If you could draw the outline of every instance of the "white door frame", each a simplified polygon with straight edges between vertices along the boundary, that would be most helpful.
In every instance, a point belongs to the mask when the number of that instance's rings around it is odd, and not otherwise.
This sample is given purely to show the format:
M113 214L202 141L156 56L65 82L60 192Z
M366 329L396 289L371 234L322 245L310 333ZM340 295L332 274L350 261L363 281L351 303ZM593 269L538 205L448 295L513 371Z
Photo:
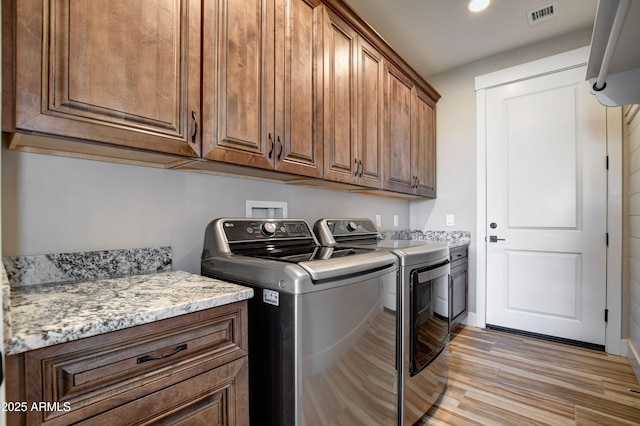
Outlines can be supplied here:
M486 239L487 219L486 215L487 179L486 175L487 165L486 151L487 147L486 132L486 89L563 70L586 65L589 57L589 46L476 77L475 82L477 117L477 173L476 177L477 187L477 222L476 279L476 313L468 317L467 324L482 328L486 327L487 288L486 284L487 272L487 244ZM609 169L607 185L607 227L609 235L609 245L607 249L607 297L608 321L606 325L606 352L617 355L626 355L626 346L621 338L622 290L622 124L621 107L607 109L607 154L609 158Z

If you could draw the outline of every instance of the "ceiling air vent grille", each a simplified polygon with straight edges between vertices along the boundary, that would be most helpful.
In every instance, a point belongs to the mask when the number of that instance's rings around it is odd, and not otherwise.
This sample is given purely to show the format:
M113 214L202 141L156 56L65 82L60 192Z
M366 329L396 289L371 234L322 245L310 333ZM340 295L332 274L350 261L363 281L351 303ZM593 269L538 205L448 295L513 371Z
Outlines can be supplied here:
M529 26L539 23L557 16L558 11L557 10L558 2L554 1L553 3L548 4L536 9L528 11L527 15Z

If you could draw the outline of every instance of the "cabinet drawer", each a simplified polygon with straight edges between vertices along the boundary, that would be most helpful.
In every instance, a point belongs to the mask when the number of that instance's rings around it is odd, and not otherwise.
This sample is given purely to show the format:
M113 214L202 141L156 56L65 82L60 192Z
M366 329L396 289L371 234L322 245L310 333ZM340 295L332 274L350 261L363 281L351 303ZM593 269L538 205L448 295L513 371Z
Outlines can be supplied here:
M459 260L467 261L468 253L468 246L464 245L466 246L455 247L450 249L450 254L451 262L461 261Z
M46 411L27 414L29 424L51 421L55 424L67 424L130 402L147 394L187 379L247 355L245 301L233 304L177 317L81 340L25 353L24 364L25 370L33 374L28 375L25 387L26 401L47 402L56 407L67 407L67 411ZM30 378L43 377L40 383Z
M248 388L248 363L246 357L199 375L189 380L178 383L77 424L79 426L111 426L121 424L131 425L135 424L140 425L160 424L167 425L249 425L247 396Z

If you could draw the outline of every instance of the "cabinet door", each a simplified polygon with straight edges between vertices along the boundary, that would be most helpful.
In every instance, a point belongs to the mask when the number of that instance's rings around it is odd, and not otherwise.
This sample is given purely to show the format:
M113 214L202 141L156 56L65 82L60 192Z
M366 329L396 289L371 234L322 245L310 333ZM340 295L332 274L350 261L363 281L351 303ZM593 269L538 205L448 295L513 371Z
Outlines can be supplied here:
M266 84L274 83L275 98L273 103L276 145L274 156L276 170L297 174L316 177L322 177L322 146L319 137L318 115L321 110L315 106L320 99L321 81L316 64L319 63L319 41L316 35L316 16L319 12L320 0L277 0L275 11L275 48L273 54L275 60L274 79L270 79Z
M416 194L436 198L436 146L435 123L435 102L419 89L416 90L414 113L416 114L413 123L413 140L414 148L413 167L415 179Z
M200 3L192 0L158 0L152 3L121 0L98 2L82 0L22 0L15 3L16 18L15 83L16 96L14 130L96 141L187 156L200 156L200 141L195 122L200 115Z
M412 95L413 83L393 65L385 62L385 111L384 122L385 128L384 132L385 142L385 189L413 194L416 179L412 169L412 136L411 127L412 115L411 111L412 105Z
M324 71L324 120L323 124L324 138L324 149L325 179L336 181L353 183L357 182L356 173L360 170L356 151L357 147L357 131L355 120L357 112L357 55L357 34L353 28L338 16L325 8L324 19L323 61Z
M267 3L261 0L225 0L218 2L205 2L203 37L203 158L262 168L273 169L273 163L267 159L269 153L273 148L273 134L267 134L266 121L264 116L266 99L264 83L268 76L264 75L266 67L267 29L266 24Z
M468 280L466 266L455 270L452 269L451 274L453 283L452 290L452 319L455 320L461 314L467 311L467 284Z
M154 424L171 425L211 425L240 426L249 425L248 403L248 361L245 357L158 391L104 413L74 424L80 426L111 425L124 424L131 425L135 424L146 425Z
M384 72L382 54L361 38L359 39L358 60L358 115L357 119L358 127L358 158L360 169L358 175L360 179L359 183L364 186L378 188L382 187L383 153L383 108L384 104L383 95L383 78Z

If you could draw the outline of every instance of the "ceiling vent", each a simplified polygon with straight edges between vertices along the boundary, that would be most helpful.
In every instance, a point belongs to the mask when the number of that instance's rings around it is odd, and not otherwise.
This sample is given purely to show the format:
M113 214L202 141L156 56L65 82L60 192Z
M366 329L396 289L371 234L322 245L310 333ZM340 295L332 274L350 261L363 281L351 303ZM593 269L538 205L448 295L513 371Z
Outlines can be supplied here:
M558 2L554 1L553 3L548 4L541 7L527 12L527 17L529 25L530 26L534 25L552 18L556 17L558 13Z

